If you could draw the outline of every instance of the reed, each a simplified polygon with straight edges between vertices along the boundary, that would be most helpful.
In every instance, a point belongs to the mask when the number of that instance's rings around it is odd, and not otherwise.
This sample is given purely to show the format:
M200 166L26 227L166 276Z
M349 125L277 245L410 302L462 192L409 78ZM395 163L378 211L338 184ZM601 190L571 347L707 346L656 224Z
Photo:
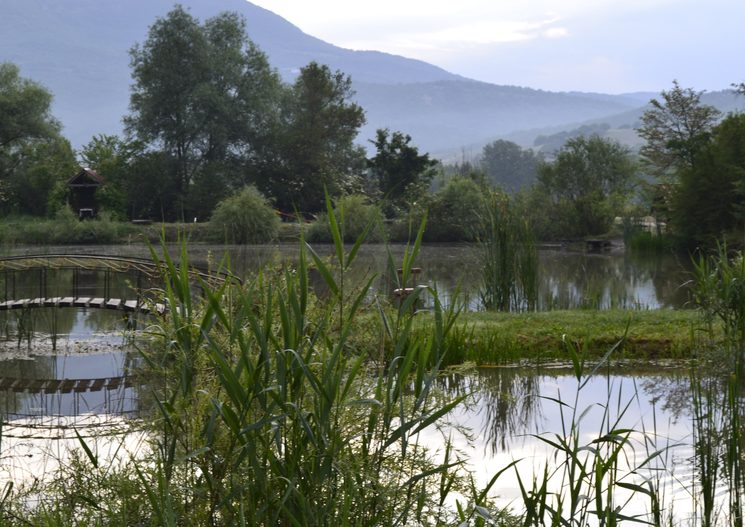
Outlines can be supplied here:
M437 386L447 351L445 344L458 312L443 308L434 289L419 287L394 310L381 301L369 305L370 278L364 285L350 287L345 276L353 267L362 239L346 250L339 225L330 212L329 219L335 250L331 263L318 256L308 244L302 244L296 265L265 270L247 285L192 283L184 248L178 267L166 252L152 255L165 268L163 298L170 308L168 316L151 328L151 348L143 352L154 411L149 423L149 446L141 451L140 458L118 471L99 472L103 467L92 449L80 440L87 457L82 458L75 474L87 474L88 485L72 485L62 494L78 505L58 508L50 495L32 520L56 526L71 521L73 512L86 523L106 523L120 512L128 524L187 525L439 525L460 522L479 524L507 516L490 508L489 487L477 487L445 434L439 454L423 436L437 434L438 425L468 394L449 398ZM351 343L362 313L372 311L378 316L378 353L356 354ZM434 298L433 323L427 331L414 331L415 303L425 293ZM323 300L312 294L307 274L313 265L330 293ZM410 272L424 231L423 225L402 263L404 280ZM122 498L95 501L96 490L103 485L127 490ZM94 502L96 509L84 510L79 504Z
M516 218L510 210L508 198L498 193L491 193L484 208L479 234L479 247L483 270L481 296L482 303L487 310L516 311L532 311L536 309L538 298L538 254L531 228L527 223Z
M649 449L647 445L653 440L653 435L645 435L641 441L636 438L639 432L624 425L623 421L636 398L636 392L626 399L620 389L615 393L613 386L608 386L606 400L586 407L580 407L580 394L602 367L604 360L587 373L581 351L568 343L567 349L577 381L577 388L573 401L564 401L559 393L556 398L546 397L557 404L562 424L562 432L551 435L541 434L534 436L553 450L556 464L548 463L534 473L530 481L516 468L524 509L523 526L563 525L570 526L598 525L614 526L624 522L653 524L650 519L660 518L659 492L648 472L649 468L660 460L664 449ZM581 426L584 418L596 404L602 408L601 428L588 443L584 439L588 433ZM648 514L631 516L624 511L632 501L641 498L648 502ZM640 464L632 464L643 444L644 457ZM615 346L606 355L606 359L613 353Z

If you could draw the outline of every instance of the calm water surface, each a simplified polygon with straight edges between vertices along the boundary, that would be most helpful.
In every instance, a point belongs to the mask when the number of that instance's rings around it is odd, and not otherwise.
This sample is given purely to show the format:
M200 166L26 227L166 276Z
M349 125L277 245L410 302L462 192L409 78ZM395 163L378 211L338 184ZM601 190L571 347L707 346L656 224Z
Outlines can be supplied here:
M688 262L673 255L651 256L637 256L618 250L602 253L593 253L554 249L542 249L539 253L540 309L591 308L618 307L648 309L685 307L689 299L684 283L690 279ZM479 290L481 284L479 254L473 245L429 244L422 247L416 264L424 270L418 282L435 286L446 301L455 295L471 309L480 309ZM228 260L233 271L244 277L253 275L261 266L297 260L298 244L244 246L193 244L188 247L192 264L215 270ZM364 277L377 276L376 290L388 295L394 287L393 273L389 265L389 253L397 267L401 264L405 247L396 244L388 246L376 245L363 246L352 273L360 282ZM142 245L105 246L15 247L12 254L57 253L94 254L150 257L149 247ZM332 246L321 244L313 246L320 255L329 256L334 252ZM168 250L177 257L181 247L170 245Z
M651 451L668 446L660 474L683 517L691 507L687 487L691 482L691 423L687 372L661 370L618 372L597 375L577 394L577 381L567 370L496 368L442 379L443 388L454 393L471 393L470 400L451 416L452 422L471 430L471 440L454 432L452 436L459 450L467 457L482 483L517 458L520 475L525 478L554 459L537 434L565 434L569 416L554 400L563 400L583 412L581 440L588 443L604 431L603 409L620 418L618 425L636 430L627 462L631 468ZM33 322L34 340L28 341L12 337L21 323L20 312L7 312L0 317L6 344L0 352L0 378L33 380L67 379L86 380L123 378L137 361L137 351L127 348L125 320L120 312L91 309L36 309ZM673 257L639 258L620 252L594 254L555 250L540 251L541 305L543 309L577 307L681 308L688 300L684 283L688 278L686 266ZM135 388L122 385L111 389L50 394L26 389L0 390L0 412L19 426L50 415L72 417L78 415L127 414L138 409L138 394ZM455 245L424 245L417 264L423 268L421 282L436 286L446 300L458 295L472 309L479 309L479 259L474 247ZM223 246L191 245L189 254L194 264L215 269L227 258L236 273L250 278L261 266L296 260L297 246ZM353 273L359 278L376 274L378 293L387 294L393 287L388 261L401 262L404 247L366 246L361 252ZM146 246L133 246L45 248L46 253L110 254L145 257L149 254ZM516 472L507 470L494 487L503 506L519 503ZM10 460L17 466L24 454L12 455L20 445L4 440L0 460ZM442 449L442 436L434 433L424 439L434 448ZM17 248L16 253L39 253L39 248ZM315 248L323 256L332 253L329 245ZM75 353L81 343L90 343L85 354ZM0 472L11 470L0 463ZM18 471L34 472L27 466ZM169 248L177 255L178 247ZM141 319L139 328L148 323ZM51 342L59 348L50 350Z

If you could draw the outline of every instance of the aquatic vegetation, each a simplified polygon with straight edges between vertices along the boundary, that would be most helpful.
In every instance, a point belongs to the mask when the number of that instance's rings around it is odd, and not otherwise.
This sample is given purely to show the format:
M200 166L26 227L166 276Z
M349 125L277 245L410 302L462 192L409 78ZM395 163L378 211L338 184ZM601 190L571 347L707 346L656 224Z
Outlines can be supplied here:
M515 217L510 210L506 196L492 192L484 209L479 236L479 248L483 272L482 279L483 283L480 294L483 305L488 310L515 311L531 311L536 309L538 298L538 255L535 241L530 226L525 222Z

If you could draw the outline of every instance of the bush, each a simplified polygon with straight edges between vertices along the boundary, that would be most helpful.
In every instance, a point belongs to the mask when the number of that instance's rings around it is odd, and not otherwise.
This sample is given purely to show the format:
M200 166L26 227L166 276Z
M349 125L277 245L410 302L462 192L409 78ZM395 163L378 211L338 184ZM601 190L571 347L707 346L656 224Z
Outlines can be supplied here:
M426 241L439 242L476 241L484 202L482 188L471 179L456 177L449 181L447 185L435 195L430 206L427 226L424 237Z
M270 242L276 238L279 230L280 220L267 199L254 186L247 186L239 193L225 199L218 204L213 213L210 223L211 236L214 241L218 241L241 244Z
M338 222L345 242L352 243L363 233L367 226L372 225L365 241L369 243L383 242L386 238L386 232L384 224L382 211L379 206L367 203L365 197L361 195L351 195L339 199L334 210ZM306 239L310 242L331 243L332 239L326 214L321 214L318 219L309 228L306 234Z

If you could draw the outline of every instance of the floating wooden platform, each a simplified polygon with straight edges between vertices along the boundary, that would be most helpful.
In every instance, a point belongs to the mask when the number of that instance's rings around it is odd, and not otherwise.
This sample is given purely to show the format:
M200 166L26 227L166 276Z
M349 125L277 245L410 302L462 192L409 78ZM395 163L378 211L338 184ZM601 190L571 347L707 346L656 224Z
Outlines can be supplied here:
M41 298L10 300L0 302L0 311L20 309L50 307L72 307L97 308L119 310L127 312L131 312L150 313L154 311L162 315L166 310L166 305L158 303L154 305L154 310L152 305L136 300L132 300L115 298L106 299L102 298L80 297L53 297L51 298Z
M18 393L78 393L116 390L120 388L129 388L137 385L133 377L118 377L87 379L26 379L7 377L0 377L0 391L8 391Z

